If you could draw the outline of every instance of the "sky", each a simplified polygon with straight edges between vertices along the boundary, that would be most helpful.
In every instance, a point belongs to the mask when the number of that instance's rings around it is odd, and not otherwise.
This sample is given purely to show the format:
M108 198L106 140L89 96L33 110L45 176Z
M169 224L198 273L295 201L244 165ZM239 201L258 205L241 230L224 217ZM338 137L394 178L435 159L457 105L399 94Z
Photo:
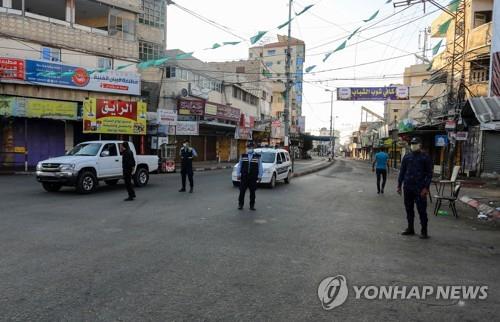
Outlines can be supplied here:
M314 5L310 10L292 21L292 36L304 40L306 45L306 57L305 66L318 65L312 74L304 75L303 113L306 117L306 130L316 134L322 126L329 128L330 112L330 94L327 89L334 90L338 87L365 86L384 86L401 83L404 68L416 63L417 59L412 53L419 52L419 32L429 26L440 12L433 12L436 8L428 4L425 14L422 5L417 5L407 8L394 8L392 4L385 4L386 0L293 0L292 12L298 12L308 5ZM247 59L250 43L247 41L235 46L227 46L213 50L203 50L219 42L240 40L236 36L248 39L260 31L269 31L261 41L265 43L275 41L277 33L284 34L287 28L278 31L276 27L288 20L288 0L175 0L176 3L228 28L230 32L220 30L172 5L167 6L167 48L194 52L195 57L204 61L222 61ZM383 116L383 102L341 102L334 99L335 129L340 131L343 139L357 129L360 121L361 105ZM360 26L367 27L374 26L355 35L348 43L346 48L331 55L327 61L323 63L324 53L335 49L346 39L349 34ZM378 10L377 18L367 23L362 22ZM371 64L366 63L404 55L404 57ZM430 46L434 46L440 39L431 39ZM449 0L438 0L442 4L448 4Z

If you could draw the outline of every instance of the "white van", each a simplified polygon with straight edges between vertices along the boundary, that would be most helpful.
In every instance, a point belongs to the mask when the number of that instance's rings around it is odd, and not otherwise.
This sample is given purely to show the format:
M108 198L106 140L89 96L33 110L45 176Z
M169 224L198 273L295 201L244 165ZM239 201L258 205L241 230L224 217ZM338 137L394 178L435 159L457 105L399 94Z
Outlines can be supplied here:
M286 184L290 183L292 176L292 165L289 152L283 149L265 148L256 148L253 152L261 155L264 171L261 183L268 184L271 189L275 187L277 181L283 180ZM239 181L237 177L237 171L238 163L233 167L232 176L233 186L239 186Z

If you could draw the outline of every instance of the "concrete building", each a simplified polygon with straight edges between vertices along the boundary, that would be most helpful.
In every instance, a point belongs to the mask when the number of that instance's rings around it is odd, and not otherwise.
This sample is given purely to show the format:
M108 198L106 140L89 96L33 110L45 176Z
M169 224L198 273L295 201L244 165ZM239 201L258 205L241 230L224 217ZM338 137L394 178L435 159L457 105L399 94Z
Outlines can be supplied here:
M0 167L35 166L39 160L62 154L77 142L98 137L94 134L83 134L82 109L85 99L92 98L103 100L138 102L141 94L141 81L135 65L139 60L138 17L142 11L140 0L103 0L99 1L81 0L2 0L0 10L0 116ZM134 140L143 148L144 139L133 135Z
M269 74L269 79L286 84L286 60L288 36L277 35L278 41L261 46L253 47L249 49L249 59L256 59L262 62L263 72ZM298 133L298 126L299 118L302 114L303 77L304 64L305 60L305 43L301 40L294 38L290 38L291 54L291 67L290 69L291 77L294 83L291 91L290 108L290 133Z

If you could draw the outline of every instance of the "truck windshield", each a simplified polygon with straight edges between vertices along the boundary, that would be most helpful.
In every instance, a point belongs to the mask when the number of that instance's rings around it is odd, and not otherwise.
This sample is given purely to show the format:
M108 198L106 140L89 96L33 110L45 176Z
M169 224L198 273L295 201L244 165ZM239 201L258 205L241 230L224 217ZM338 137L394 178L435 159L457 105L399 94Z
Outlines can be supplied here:
M97 143L83 143L85 144L80 144L76 146L70 151L69 151L67 155L78 156L96 156L98 153L101 146L101 144Z
M261 153L262 162L265 163L274 163L275 159L276 153L272 152L261 152L260 155Z

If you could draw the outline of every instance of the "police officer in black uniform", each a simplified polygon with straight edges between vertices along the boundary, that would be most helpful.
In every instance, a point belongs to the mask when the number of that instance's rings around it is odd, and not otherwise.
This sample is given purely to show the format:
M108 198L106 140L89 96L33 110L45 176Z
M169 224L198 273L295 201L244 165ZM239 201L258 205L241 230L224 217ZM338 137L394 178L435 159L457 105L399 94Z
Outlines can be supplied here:
M132 177L134 169L136 164L133 152L131 150L128 142L123 142L120 147L121 155L122 153L122 166L124 179L126 187L128 194L128 198L125 199L125 201L133 201L136 196L132 183Z
M189 193L193 193L193 166L192 164L193 158L198 156L196 150L189 146L189 140L185 140L183 143L183 146L180 151L181 165L182 188L178 192L186 192L186 176L188 177L190 185Z
M238 164L237 171L238 180L240 180L240 190L238 202L238 209L240 210L243 208L246 191L248 188L250 191L250 210L255 211L255 192L257 188L257 184L261 181L263 173L263 167L262 162L261 155L253 152L254 145L252 141L247 144L247 153L243 154L242 155Z
M402 161L399 175L397 192L401 194L402 185L404 192L404 203L407 215L408 227L401 235L414 235L414 218L415 216L414 207L415 203L419 214L421 226L421 234L420 238L425 239L429 238L428 234L427 197L432 178L432 162L430 157L425 153L421 151L421 147L422 143L420 139L415 137L411 140L410 144L411 152L405 155Z

